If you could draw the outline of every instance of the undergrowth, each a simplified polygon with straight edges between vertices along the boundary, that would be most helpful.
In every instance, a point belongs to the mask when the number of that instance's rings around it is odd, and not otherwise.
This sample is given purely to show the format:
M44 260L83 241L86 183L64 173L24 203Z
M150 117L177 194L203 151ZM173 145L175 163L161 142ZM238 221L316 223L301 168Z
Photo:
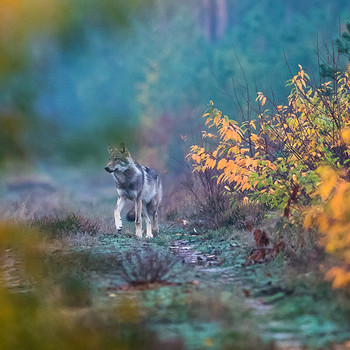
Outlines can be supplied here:
M121 265L121 277L128 283L136 285L139 284L152 283L164 281L169 275L175 265L178 261L175 256L166 250L150 246L143 246L138 249L136 248L127 252L122 254Z
M33 221L32 225L37 228L45 234L52 238L61 238L67 236L73 236L79 234L86 234L94 236L98 234L100 229L100 223L98 222L82 216L75 213L71 213L67 215L60 217L51 215L40 218Z

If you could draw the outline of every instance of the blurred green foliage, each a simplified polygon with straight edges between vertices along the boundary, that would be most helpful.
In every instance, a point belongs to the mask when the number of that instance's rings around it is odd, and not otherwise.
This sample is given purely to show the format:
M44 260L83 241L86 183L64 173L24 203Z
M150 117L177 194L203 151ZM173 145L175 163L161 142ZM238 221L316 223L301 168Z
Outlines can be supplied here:
M84 163L88 159L101 159L106 144L123 141L141 150L140 157L148 160L153 156L162 168L168 165L169 159L182 157L179 134L188 134L197 129L193 118L202 112L210 99L214 99L218 107L239 120L250 113L247 102L255 99L256 89L266 90L273 86L276 99L287 96L282 83L290 76L283 55L283 49L292 70L300 63L312 71L317 71L317 58L314 53L318 33L321 48L323 41L331 41L338 31L337 26L340 17L341 24L349 15L346 1L313 0L304 3L273 0L258 3L253 0L238 2L234 0L212 0L200 4L194 1L110 0L51 0L15 1L1 0L0 24L0 115L1 163L23 158L33 161L55 156L70 163ZM8 124L7 117L14 119Z
M47 72L51 65L50 54L55 49L67 58L90 43L85 39L86 29L92 27L104 27L106 31L119 30L129 26L131 17L143 8L152 5L152 0L113 1L109 0L97 1L93 0L83 1L51 0L47 1L39 0L34 0L29 3L21 0L1 0L0 5L2 9L0 16L0 120L0 164L15 163L20 160L34 161L58 154L71 156L70 147L73 137L79 139L80 129L72 133L71 126L61 122L62 118L59 111L52 109L53 115L42 113L38 109L41 94L46 93L47 83ZM91 154L89 149L84 152L84 147L80 147L80 151L85 157L96 157L96 154ZM70 110L74 96L62 103ZM110 130L109 126L103 124L104 129ZM86 125L78 125L83 129L87 129ZM70 114L65 121L71 118Z
M156 341L152 333L144 329L143 321L138 316L138 309L132 301L125 300L122 313L119 306L112 307L107 314L101 315L91 306L91 292L90 283L82 271L82 267L66 254L49 254L48 242L40 232L33 228L22 223L16 223L5 221L0 221L0 248L2 252L11 252L12 258L2 256L3 262L0 277L0 344L3 349L29 349L33 350L46 349L135 349L139 348L152 349ZM16 273L9 263L13 258L18 267L17 284L23 286L17 290L12 290L5 280L10 273ZM134 319L129 320L132 314Z

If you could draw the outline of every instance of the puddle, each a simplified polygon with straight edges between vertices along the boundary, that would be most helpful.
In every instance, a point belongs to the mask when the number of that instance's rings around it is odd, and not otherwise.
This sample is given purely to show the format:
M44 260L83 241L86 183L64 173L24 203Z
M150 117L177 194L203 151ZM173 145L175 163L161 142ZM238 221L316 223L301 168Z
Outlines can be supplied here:
M26 292L30 290L31 284L29 280L24 277L23 270L23 266L21 262L14 252L10 249L7 249L2 252L0 260L1 264L2 275L0 278L0 282L2 283L13 292Z
M203 266L220 266L221 262L215 254L209 254L207 255L194 250L192 246L188 242L184 240L177 240L168 248L181 258L184 263L193 264Z

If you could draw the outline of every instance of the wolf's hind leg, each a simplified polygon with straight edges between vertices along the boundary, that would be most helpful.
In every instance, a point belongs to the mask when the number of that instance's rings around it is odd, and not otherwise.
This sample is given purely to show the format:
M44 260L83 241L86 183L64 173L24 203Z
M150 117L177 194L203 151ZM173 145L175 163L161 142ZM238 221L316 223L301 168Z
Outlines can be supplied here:
M141 217L142 209L142 201L141 199L137 199L135 202L135 220L136 236L142 238L142 215Z
M123 209L125 202L125 198L121 197L119 197L117 201L116 207L114 213L115 225L118 232L120 233L122 229L121 211Z
M157 236L159 233L158 215L158 204L156 204L153 209L152 216L152 229L154 236Z

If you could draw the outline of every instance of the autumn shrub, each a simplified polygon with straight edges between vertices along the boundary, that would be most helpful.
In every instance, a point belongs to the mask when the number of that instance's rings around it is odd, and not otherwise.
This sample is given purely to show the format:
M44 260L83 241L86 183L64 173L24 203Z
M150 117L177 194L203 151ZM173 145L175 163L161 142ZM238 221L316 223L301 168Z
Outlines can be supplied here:
M295 211L302 211L303 207L312 203L316 192L316 186L320 178L316 170L321 165L336 167L347 167L349 156L341 132L349 123L349 93L350 81L348 73L337 74L337 79L323 83L319 88L311 85L309 76L300 65L300 71L286 84L291 88L287 105L277 105L275 101L258 92L257 100L260 104L256 107L257 119L246 121L241 124L225 115L212 104L204 115L209 130L203 132L203 139L213 141L202 145L192 145L187 158L194 163L193 172L203 173L211 169L218 172L216 180L218 184L224 184L226 192L240 191L249 197L251 201L257 201L272 209L276 208L283 209L287 217ZM269 109L261 110L265 105L269 105Z
M212 141L198 145L193 145L187 157L193 163L193 172L202 173L212 169L218 172L216 182L224 186L224 191L231 194L239 192L248 197L250 202L262 203L266 208L280 210L294 227L293 232L294 238L288 237L288 247L295 259L307 262L313 254L322 255L322 246L329 253L338 259L338 264L327 271L326 278L333 281L333 287L345 287L350 285L349 234L350 225L348 209L350 194L349 180L350 102L350 77L348 72L337 71L330 80L319 85L313 84L304 69L299 65L299 72L286 84L291 88L287 105L278 105L274 99L270 99L259 91L257 96L256 119L248 120L241 124L225 115L211 104L204 116L208 130L203 131L203 139ZM310 232L299 228L301 221ZM317 239L321 250L317 250ZM319 232L317 238L312 232Z
M154 248L150 246L144 246L139 248L135 247L134 249L127 252L122 255L121 266L121 276L127 283L136 285L139 284L152 283L164 281L169 275L175 265L178 261L170 252L166 252L159 248Z
M304 222L305 229L313 229L317 228L321 235L319 241L320 245L324 246L327 252L334 256L338 263L327 271L326 278L332 282L334 288L341 288L350 286L350 189L350 182L344 178L346 173L341 170L335 170L329 167L320 167L318 170L321 180L317 190L321 199L319 203L314 205L306 211Z

